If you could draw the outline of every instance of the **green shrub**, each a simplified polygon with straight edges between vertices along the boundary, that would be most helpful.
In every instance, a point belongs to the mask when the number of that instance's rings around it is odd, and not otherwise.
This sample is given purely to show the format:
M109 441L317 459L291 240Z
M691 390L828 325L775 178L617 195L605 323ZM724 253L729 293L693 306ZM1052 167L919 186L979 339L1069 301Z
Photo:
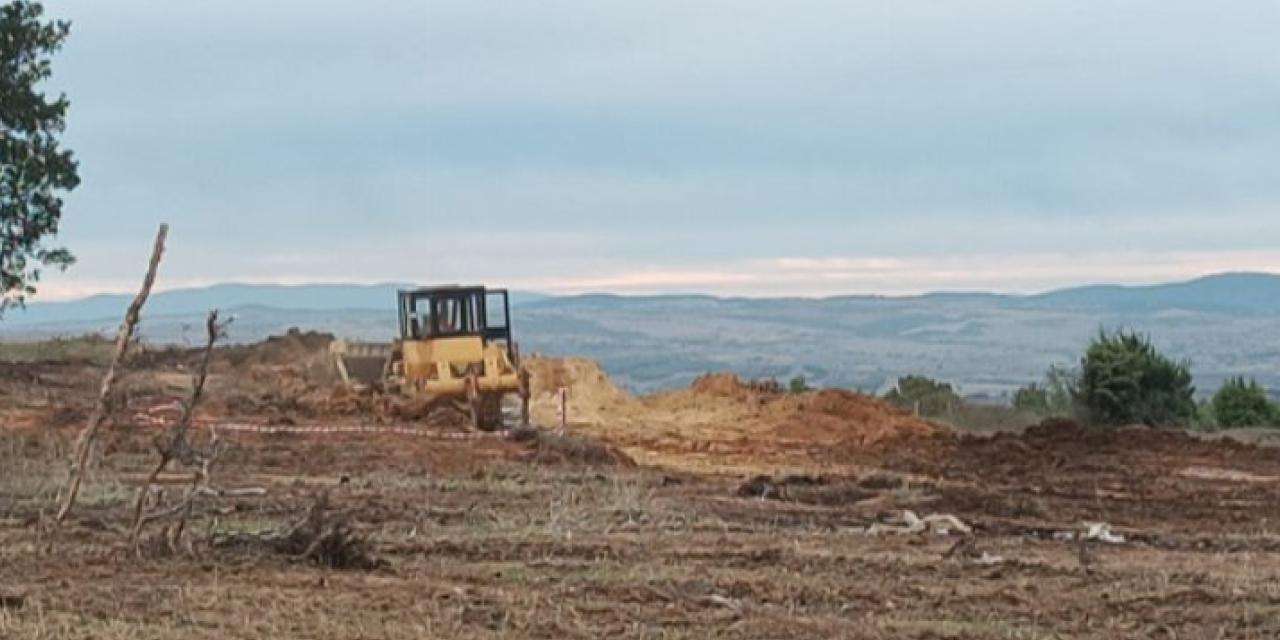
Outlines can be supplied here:
M1191 423L1191 428L1200 431L1212 432L1220 428L1214 409L1212 400L1198 402L1196 414Z
M1073 399L1078 384L1079 374L1060 365L1052 365L1046 373L1043 382L1030 384L1015 391L1013 398L1013 408L1041 417L1068 417L1076 414Z
M1270 402L1264 389L1254 380L1246 382L1243 376L1227 380L1214 395L1211 404L1217 426L1224 428L1264 426L1275 426L1280 420L1280 411Z
M1015 391L1012 402L1015 409L1029 412L1039 415L1047 415L1049 411L1048 390L1034 382Z
M923 416L941 416L952 412L964 402L950 384L937 381L924 376L908 375L898 379L896 387L884 395L884 399L901 407L916 410Z
M1140 423L1155 426L1180 426L1189 424L1196 416L1196 405L1193 398L1194 390L1188 362L1176 362L1159 353L1146 336L1122 331L1112 334L1103 331L1089 346L1082 360L1076 400L1086 410L1090 420L1101 425L1118 425Z
M812 390L812 386L808 385L806 377L803 375L798 375L790 379L788 386L789 392L795 394L803 393Z

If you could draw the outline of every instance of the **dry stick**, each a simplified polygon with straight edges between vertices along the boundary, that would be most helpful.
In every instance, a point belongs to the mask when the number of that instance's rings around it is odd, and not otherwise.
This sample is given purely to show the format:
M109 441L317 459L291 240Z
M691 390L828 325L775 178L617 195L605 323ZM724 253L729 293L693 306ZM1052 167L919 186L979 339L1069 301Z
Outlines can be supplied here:
M160 460L140 488L134 505L133 524L130 539L135 545L144 522L143 509L146 496L157 478L174 458L186 458L190 451L187 435L195 410L202 397L207 375L208 369L215 343L221 332L221 327L218 323L218 314L217 309L210 311L206 321L207 341L199 365L193 376L193 385L190 397L184 405L179 419L173 426L167 436L167 441L159 448ZM197 488L207 474L208 465L216 454L218 445L216 435L210 445L210 452L200 470L193 474L192 485L188 495L193 496Z
M119 330L112 359L102 383L96 405L78 439L70 482L56 517L57 524L63 522L73 507L77 497L91 450L99 428L108 411L109 397L117 376L117 370L123 360L133 336L143 307L154 283L158 266L164 251L169 225L162 223L158 230L148 268L141 289L127 310L124 321Z

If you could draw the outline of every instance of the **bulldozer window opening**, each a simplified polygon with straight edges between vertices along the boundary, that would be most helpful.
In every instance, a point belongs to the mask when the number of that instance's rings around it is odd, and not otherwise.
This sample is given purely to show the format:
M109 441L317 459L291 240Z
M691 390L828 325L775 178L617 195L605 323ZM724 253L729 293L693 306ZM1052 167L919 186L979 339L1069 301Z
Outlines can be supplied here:
M400 330L403 338L412 340L469 335L476 335L488 340L510 341L510 309L506 290L486 290L482 288L435 288L400 292Z
M402 334L413 339L420 339L426 336L433 325L432 316L432 310L430 304L419 304L426 301L419 298L410 297L407 305L402 304L402 316L404 320L402 327Z
M479 333L476 320L479 315L479 296L470 294L440 296L434 300L434 313L436 321L433 334L442 336L455 335L471 335Z
M486 292L486 329L493 330L502 330L508 327L506 296L505 292Z

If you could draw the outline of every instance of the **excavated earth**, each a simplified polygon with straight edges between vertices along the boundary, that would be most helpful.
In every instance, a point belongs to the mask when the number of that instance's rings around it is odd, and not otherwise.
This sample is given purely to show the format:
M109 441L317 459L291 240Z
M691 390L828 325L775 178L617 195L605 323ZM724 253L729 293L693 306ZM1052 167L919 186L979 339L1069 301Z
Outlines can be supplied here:
M77 511L59 528L49 520L74 436L90 411L103 370L98 360L0 363L0 638L488 638L704 638L1272 638L1280 635L1280 449L1147 427L1100 431L1068 422L1046 422L1019 432L978 435L923 421L873 398L839 389L786 394L773 385L713 373L682 389L637 398L615 386L594 362L578 359L531 358L536 430L476 433L448 415L415 416L389 398L340 390L323 355L330 336L294 332L266 343L219 350L196 427L198 445L215 429L230 447L213 468L213 483L223 489L262 489L265 495L201 499L179 543L170 549L156 524L136 550L126 542L129 506L155 456L152 441L180 412L195 354L181 349L146 351L129 362ZM322 491L372 561L339 567L253 543L295 523ZM956 516L967 529L905 531L905 510L920 516ZM156 499L173 505L190 480L189 468L174 468ZM558 433L560 389L567 393L567 427ZM1090 527L1104 539L1079 541Z

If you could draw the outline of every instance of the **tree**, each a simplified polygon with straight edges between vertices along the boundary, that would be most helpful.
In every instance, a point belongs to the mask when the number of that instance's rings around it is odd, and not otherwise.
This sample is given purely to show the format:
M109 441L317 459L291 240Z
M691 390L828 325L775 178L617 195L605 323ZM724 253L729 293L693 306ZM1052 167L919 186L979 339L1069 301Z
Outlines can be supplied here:
M1053 365L1046 371L1043 383L1032 383L1014 392L1013 403L1014 408L1041 416L1072 416L1075 412L1073 398L1078 382L1078 373L1059 365Z
M0 6L0 313L11 304L22 304L26 297L35 293L42 268L53 267L65 269L75 260L67 249L49 246L48 241L57 233L63 206L60 194L73 190L79 183L77 164L70 151L60 148L59 138L65 128L65 117L69 104L64 94L50 100L39 88L39 84L51 76L50 56L59 49L70 31L67 21L42 21L43 7L37 2L14 0Z
M1254 380L1246 382L1243 376L1226 380L1213 397L1212 404L1213 414L1219 427L1226 428L1258 426L1273 426L1280 422L1280 411L1270 402L1264 389Z
M1089 346L1082 360L1076 400L1087 412L1090 419L1102 425L1118 425L1138 423L1154 426L1186 425L1195 417L1196 409L1189 362L1174 362L1158 352L1146 336L1121 331L1111 334L1103 331Z
M811 388L807 382L807 378L803 375L798 375L790 379L788 386L789 393L796 394L807 392L813 389Z
M1026 411L1040 416L1049 415L1048 389L1034 382L1016 390L1013 397L1013 407L1021 411Z
M962 404L962 400L950 383L940 382L924 376L908 375L898 379L896 387L885 394L885 400L904 408L917 409L920 415L935 416L951 413L954 409Z

